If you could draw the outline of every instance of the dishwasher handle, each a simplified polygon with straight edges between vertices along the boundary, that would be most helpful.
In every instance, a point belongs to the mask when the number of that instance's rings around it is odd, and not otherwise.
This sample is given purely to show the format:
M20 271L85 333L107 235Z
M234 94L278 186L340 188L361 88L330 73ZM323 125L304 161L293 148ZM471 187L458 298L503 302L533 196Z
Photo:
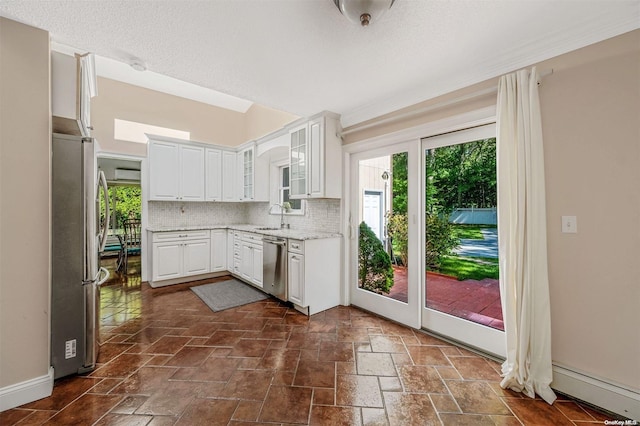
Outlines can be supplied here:
M272 244L280 246L286 246L286 240L284 239L272 239L264 237L263 240L264 243Z

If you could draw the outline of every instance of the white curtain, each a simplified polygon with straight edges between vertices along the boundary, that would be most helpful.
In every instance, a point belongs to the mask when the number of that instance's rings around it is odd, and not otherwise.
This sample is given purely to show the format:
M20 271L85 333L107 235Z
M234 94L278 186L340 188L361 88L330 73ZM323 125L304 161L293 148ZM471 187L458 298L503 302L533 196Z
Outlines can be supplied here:
M497 112L498 225L500 261L500 284L507 352L506 360L502 366L502 388L508 388L533 398L537 394L551 405L557 397L550 387L552 379L550 314L547 265L545 187L542 132L536 71L534 67L531 72L523 70L501 77L498 89Z

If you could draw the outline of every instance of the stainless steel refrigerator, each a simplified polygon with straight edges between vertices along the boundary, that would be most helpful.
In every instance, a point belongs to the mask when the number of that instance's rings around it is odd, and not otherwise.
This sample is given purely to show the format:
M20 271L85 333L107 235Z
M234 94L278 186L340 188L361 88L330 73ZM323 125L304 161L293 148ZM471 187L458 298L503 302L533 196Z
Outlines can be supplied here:
M108 278L109 272L99 266L99 254L105 247L109 216L108 194L104 174L97 172L97 166L95 142L92 138L58 134L53 134L52 143L52 261L51 306L51 361L56 379L68 375L87 372L94 369L98 352L100 285ZM100 221L100 201L98 197L103 193L105 209L104 220Z

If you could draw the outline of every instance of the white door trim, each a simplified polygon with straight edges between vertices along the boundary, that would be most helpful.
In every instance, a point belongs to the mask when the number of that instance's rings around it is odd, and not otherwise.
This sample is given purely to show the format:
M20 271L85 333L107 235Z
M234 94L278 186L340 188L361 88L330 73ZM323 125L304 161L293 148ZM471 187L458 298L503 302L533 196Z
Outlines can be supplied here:
M351 187L348 191L350 195L346 209L347 226L346 263L345 268L348 272L345 280L349 303L373 312L414 328L420 328L420 299L419 278L413 269L408 269L407 282L408 303L402 302L358 288L358 244L357 237L358 233L359 201L359 189L358 180L359 168L357 164L361 160L404 152L408 152L408 181L409 185L408 204L409 235L418 235L419 221L416 214L410 213L417 211L420 205L419 184L419 154L421 147L419 140L413 140L355 153L349 156L349 175ZM419 264L419 238L414 238L409 243L409 264ZM349 227L349 217L352 221Z

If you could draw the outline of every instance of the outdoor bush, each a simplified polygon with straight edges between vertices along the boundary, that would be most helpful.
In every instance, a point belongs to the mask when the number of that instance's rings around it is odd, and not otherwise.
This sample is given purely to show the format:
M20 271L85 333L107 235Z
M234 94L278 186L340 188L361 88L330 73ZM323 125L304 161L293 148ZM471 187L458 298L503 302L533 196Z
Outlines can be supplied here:
M393 212L387 214L387 230L388 236L392 239L393 245L394 255L399 256L404 266L408 266L408 224L407 215Z
M367 224L363 221L359 227L359 287L379 294L388 293L393 285L393 269L391 265L391 259L384 249L383 245Z
M452 250L459 245L459 240L455 235L453 227L446 218L442 218L436 214L431 214L427 213L426 218L426 232L427 236L426 247L426 268L429 270L438 270L441 264L443 256L451 254Z

